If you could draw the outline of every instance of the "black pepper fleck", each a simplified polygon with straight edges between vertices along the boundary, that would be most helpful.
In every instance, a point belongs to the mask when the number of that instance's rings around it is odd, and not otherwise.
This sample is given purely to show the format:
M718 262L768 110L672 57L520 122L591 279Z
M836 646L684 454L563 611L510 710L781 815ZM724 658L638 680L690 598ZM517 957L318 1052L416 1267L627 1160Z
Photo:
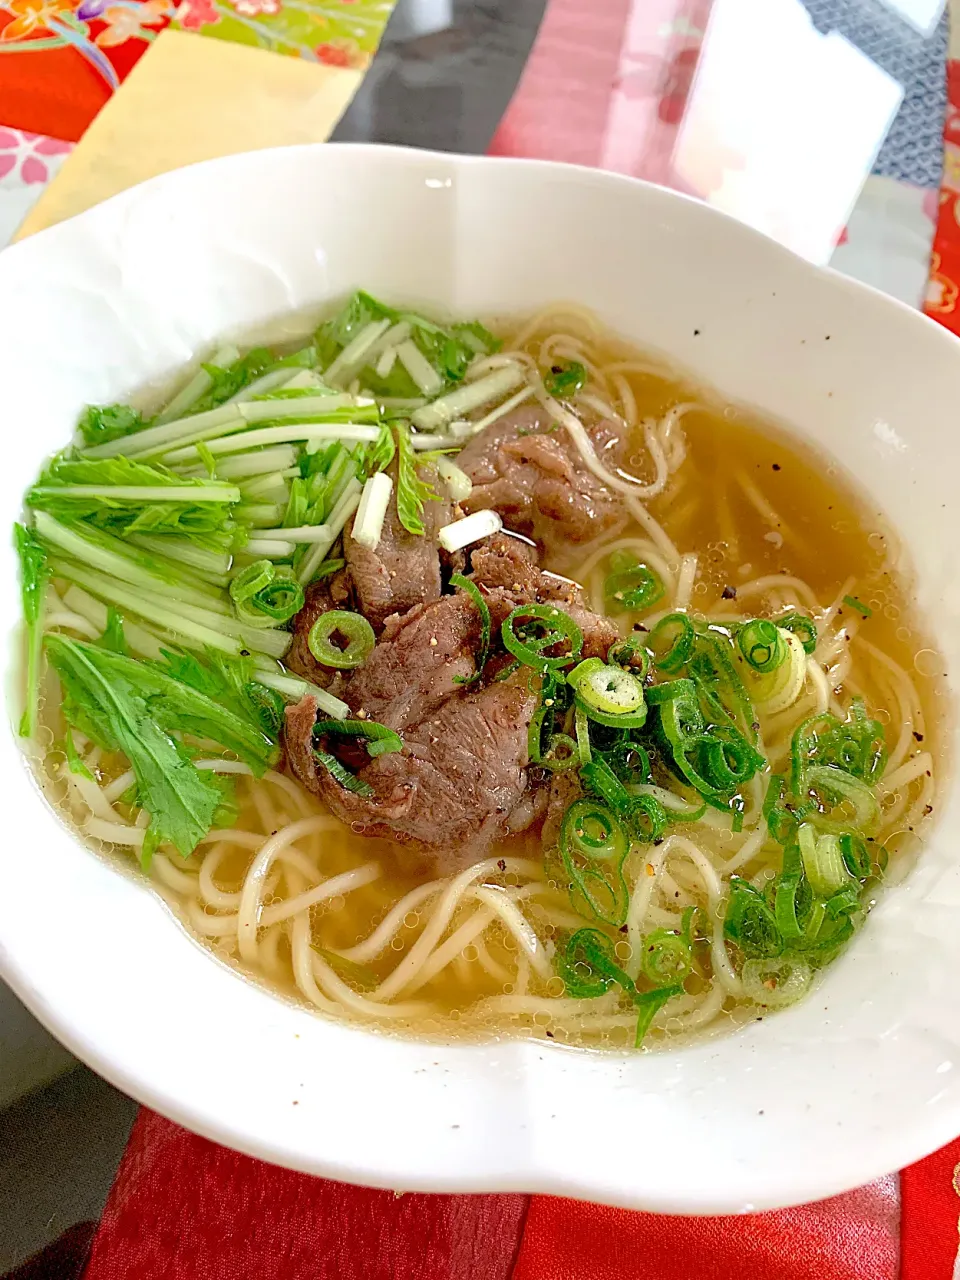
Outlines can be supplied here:
M772 470L776 472L781 471L781 465L777 463L772 463Z
M726 600L735 599L737 595L737 592L735 587L727 585L723 589L721 594L722 598Z
M699 336L701 332L700 329L694 329L693 334L695 336Z

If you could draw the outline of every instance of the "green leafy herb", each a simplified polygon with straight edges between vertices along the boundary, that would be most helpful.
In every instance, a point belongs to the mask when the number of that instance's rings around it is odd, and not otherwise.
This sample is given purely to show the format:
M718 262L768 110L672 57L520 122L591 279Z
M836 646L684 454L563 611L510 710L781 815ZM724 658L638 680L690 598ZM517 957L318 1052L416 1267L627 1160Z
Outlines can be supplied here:
M190 406L189 412L190 416L215 408L224 403L262 375L274 364L274 357L267 348L255 348L226 368L207 363L202 366L211 379L211 386L203 396Z
M500 350L503 343L498 339L479 321L456 323L451 327L451 331L462 344L470 348L474 355L485 356L493 354Z
M420 478L416 456L412 446L409 428L405 423L395 423L398 459L398 471L396 497L398 516L403 527L412 534L421 536L426 532L423 520L424 502L439 500L439 496L432 485Z
M78 429L86 446L93 446L106 443L134 433L149 425L138 411L127 405L115 404L110 406L87 406L78 422Z
M44 598L48 576L46 552L34 532L19 524L14 524L14 544L19 559L22 608L27 631L26 703L20 726L20 735L32 738L36 733L39 704L40 666L43 637L42 616Z
M60 457L54 460L26 496L27 506L46 511L67 523L79 520L117 534L175 532L198 538L215 533L232 536L234 526L230 505L239 500L239 489L210 479L187 479L163 466L119 457L95 459ZM172 495L169 500L164 497L168 490Z
M155 664L140 663L141 679L152 680L148 673L150 668L210 700L198 709L208 715L213 704L233 719L224 720L224 725L236 731L238 721L245 726L242 749L233 748L256 769L262 769L273 762L285 704L279 696L255 679L251 662L245 658L232 658L210 651L202 659L195 654L175 652L163 649L163 662ZM196 731L228 746L214 724L212 732ZM197 714L197 704L191 704L193 716Z
M64 749L69 771L75 775L81 776L93 782L93 775L80 756L73 738L73 734L68 726L64 739Z
M364 291L358 290L335 317L320 326L315 337L318 362L325 369L341 350L369 324L385 319L395 319L398 314Z
M358 477L363 481L376 473L386 470L395 456L396 446L393 433L389 426L385 424L381 428L377 440L363 447L363 451L356 451Z
M216 459L207 445L202 440L195 445L197 452L201 462L206 470L209 477L213 479L216 475Z
M168 711L178 711L184 699L154 694L140 683L140 673L147 665L56 634L46 637L47 652L61 680L64 695L63 710L68 723L78 728L103 749L124 753L135 773L141 806L151 817L145 841L145 858L159 845L168 842L186 856L211 828L224 791L213 773L196 769L185 746L172 736L171 729L158 721L156 702L169 701ZM217 718L224 713L214 706L213 712ZM170 686L177 683L164 677Z
M585 367L579 362L573 361L564 366L555 365L544 379L544 384L549 394L557 398L568 399L580 391L587 381L587 373Z
M129 652L124 632L123 619L117 610L109 605L107 615L107 623L100 641L103 647L113 652L125 655Z

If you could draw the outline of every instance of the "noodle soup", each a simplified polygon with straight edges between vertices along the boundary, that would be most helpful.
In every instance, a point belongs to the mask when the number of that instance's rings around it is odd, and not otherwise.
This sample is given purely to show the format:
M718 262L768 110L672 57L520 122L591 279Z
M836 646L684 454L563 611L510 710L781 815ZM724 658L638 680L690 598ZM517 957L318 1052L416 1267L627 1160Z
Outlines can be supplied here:
M905 873L934 811L942 663L922 628L893 534L831 463L740 408L723 403L610 335L576 308L556 308L527 322L435 327L360 294L299 352L226 361L222 352L149 425L111 409L91 418L84 456L95 465L122 458L167 468L166 484L207 490L196 511L174 511L105 524L88 489L151 484L149 474L48 473L28 498L33 528L23 536L25 572L43 563L44 631L70 640L47 642L37 741L46 790L85 840L141 864L185 925L221 960L326 1014L417 1035L525 1034L588 1047L656 1046L736 1025L800 998L865 921L880 883ZM151 721L184 772L183 814L207 799L211 817L188 848L152 828L150 762L130 758L121 729L90 711L89 661L128 693L138 682L129 661L184 683L191 696L147 676L150 697L130 695L141 717L168 696L174 710ZM142 582L165 582L160 606L137 584L116 586L120 537L137 557ZM239 722L223 728L195 694L228 706ZM209 515L220 500L236 509L230 530ZM210 659L220 619L226 648Z

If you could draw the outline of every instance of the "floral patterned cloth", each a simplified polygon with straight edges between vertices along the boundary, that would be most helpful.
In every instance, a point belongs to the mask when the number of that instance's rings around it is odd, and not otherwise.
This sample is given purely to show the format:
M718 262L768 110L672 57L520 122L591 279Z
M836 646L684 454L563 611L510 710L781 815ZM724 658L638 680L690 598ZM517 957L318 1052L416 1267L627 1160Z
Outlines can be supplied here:
M37 134L0 126L0 248L7 243L40 193L56 173L74 144Z
M174 0L0 0L0 119L4 124L75 142L152 41L174 14Z
M289 55L315 60L330 66L364 69L369 63L394 4L394 0L182 0L173 25L180 28Z
M178 28L335 66L362 69L368 66L396 0L179 0L135 0L0 0L0 123L75 142L160 31L174 19Z
M924 305L924 311L955 333L960 335L960 61L950 61L948 65L947 82L948 105L944 133L944 166L930 275Z

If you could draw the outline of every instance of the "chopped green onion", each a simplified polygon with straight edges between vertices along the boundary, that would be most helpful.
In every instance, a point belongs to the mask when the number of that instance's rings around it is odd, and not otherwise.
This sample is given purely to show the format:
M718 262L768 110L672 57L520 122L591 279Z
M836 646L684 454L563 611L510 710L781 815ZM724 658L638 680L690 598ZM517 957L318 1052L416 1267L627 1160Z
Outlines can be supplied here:
M562 821L561 840L570 850L591 861L609 861L618 859L626 853L628 846L626 834L614 814L593 800L577 800L567 809Z
M635 1036L635 1047L639 1048L644 1040L654 1018L661 1008L671 999L683 993L683 987L677 983L649 991L635 998L635 1003L640 1011Z
M780 958L746 960L740 973L744 991L750 1000L764 1007L784 1007L798 1000L806 993L812 978L811 967L804 961L785 956Z
M861 882L873 876L879 877L883 871L878 865L878 859L872 856L865 841L858 836L848 832L839 835L840 852L845 866L852 877Z
M287 622L299 612L304 603L304 591L291 570L276 566L265 558L247 566L231 580L229 590L239 619L251 626L275 626Z
M587 999L600 997L614 984L621 986L636 1006L639 1014L634 1044L639 1047L645 1037L655 1015L669 1000L683 993L683 986L677 982L642 993L637 992L636 985L617 962L614 941L597 928L588 927L576 931L557 954L555 964L559 976L563 979L566 993L570 998Z
M640 843L655 844L662 839L668 824L667 811L656 797L649 795L633 796L633 805L630 817L631 826Z
M782 871L775 884L774 897L774 913L778 930L782 938L789 939L799 938L803 932L800 916L802 910L801 901L801 890L804 886L804 870L798 845L791 845L784 850Z
M742 624L737 634L737 644L743 658L752 669L761 674L765 674L776 671L788 657L788 647L775 624L765 619L755 619Z
M357 777L333 755L327 752L314 748L313 755L317 762L328 771L337 783L345 789L364 798L371 798L374 794L374 790L368 783Z
M774 914L762 895L749 881L735 875L730 878L729 897L724 920L724 935L740 949L745 956L767 958L780 955L783 949L783 941Z
M343 610L330 610L319 617L310 629L307 640L308 648L315 659L323 665L343 670L348 670L360 667L375 647L376 639L372 626L366 618L355 612ZM339 634L347 640L346 647L339 647L333 640Z
M645 679L649 672L650 662L650 655L645 646L635 637L613 643L607 654L607 662L628 669L641 680Z
M618 926L626 919L629 896L622 869L624 860L629 850L629 841L621 823L611 811L593 800L578 800L569 806L561 822L560 851L564 867L571 880L571 896L576 907L582 901L588 912L606 923Z
M581 765L587 764L592 758L592 752L589 734L589 722L585 712L578 704L575 708L575 733Z
M642 943L641 954L642 971L648 980L658 988L674 983L682 984L692 970L693 962L689 944L681 935L663 928L658 928L645 936Z
M671 674L679 672L687 663L692 655L696 635L692 620L684 613L672 613L661 618L650 633L648 639L648 646L653 654L654 663L661 670Z
M843 597L843 603L856 611L865 619L872 617L873 610L855 597L847 595Z
M567 678L574 689L576 698L589 717L611 727L641 727L646 719L643 681L622 667L606 664L598 659L587 659L579 664Z
M583 636L580 629L571 617L554 606L530 604L515 608L502 623L501 632L504 647L521 663L541 672L556 671L574 661L582 650ZM548 651L565 645L567 652L552 656Z
M613 614L627 611L644 612L658 602L664 596L664 586L659 576L648 566L627 551L617 551L611 558L612 571L604 583L604 596L607 612Z
M762 815L772 839L780 845L786 845L795 841L799 820L798 812L795 806L787 806L784 802L784 795L786 788L786 779L781 775L771 775L762 809Z
M598 754L581 767L580 777L584 787L605 802L621 820L629 822L634 806L634 799L613 770L603 757Z
M403 747L402 739L395 731L375 721L354 719L326 719L315 722L313 733L318 737L328 734L366 739L367 754L373 757L401 751Z
M480 678L488 660L491 634L491 621L490 610L479 589L473 581L462 575L457 573L450 576L451 586L464 590L471 598L480 616L481 622L481 638L479 650L475 660L475 673L470 677L459 676L454 678L457 684L468 684Z
M584 927L571 934L563 948L558 949L555 962L559 976L563 979L566 993L570 998L587 999L602 996L615 982L631 995L636 996L636 985L617 962L613 940L596 927Z
M541 766L546 768L553 772L563 772L580 764L580 757L578 743L566 733L554 733L548 738L546 748L541 754L539 762Z
M813 891L822 897L827 898L850 885L850 875L845 864L839 835L830 832L819 834L811 823L806 822L800 825L798 832L798 844L803 863L803 868Z
M832 766L812 766L806 770L806 786L831 798L836 799L838 803L849 802L854 811L852 819L842 823L844 830L852 826L864 834L876 828L880 819L880 810L878 800L869 786L859 779ZM822 826L831 819L815 813L810 815L815 824Z
M777 626L793 633L801 643L805 654L809 655L813 653L817 644L817 630L815 625L809 617L798 612L790 612L777 620Z
M882 723L870 718L861 699L854 699L848 719L844 722L827 713L812 717L802 723L794 733L791 746L794 793L802 794L806 769L813 764L834 767L866 783L872 783L882 776L886 764L887 754Z

